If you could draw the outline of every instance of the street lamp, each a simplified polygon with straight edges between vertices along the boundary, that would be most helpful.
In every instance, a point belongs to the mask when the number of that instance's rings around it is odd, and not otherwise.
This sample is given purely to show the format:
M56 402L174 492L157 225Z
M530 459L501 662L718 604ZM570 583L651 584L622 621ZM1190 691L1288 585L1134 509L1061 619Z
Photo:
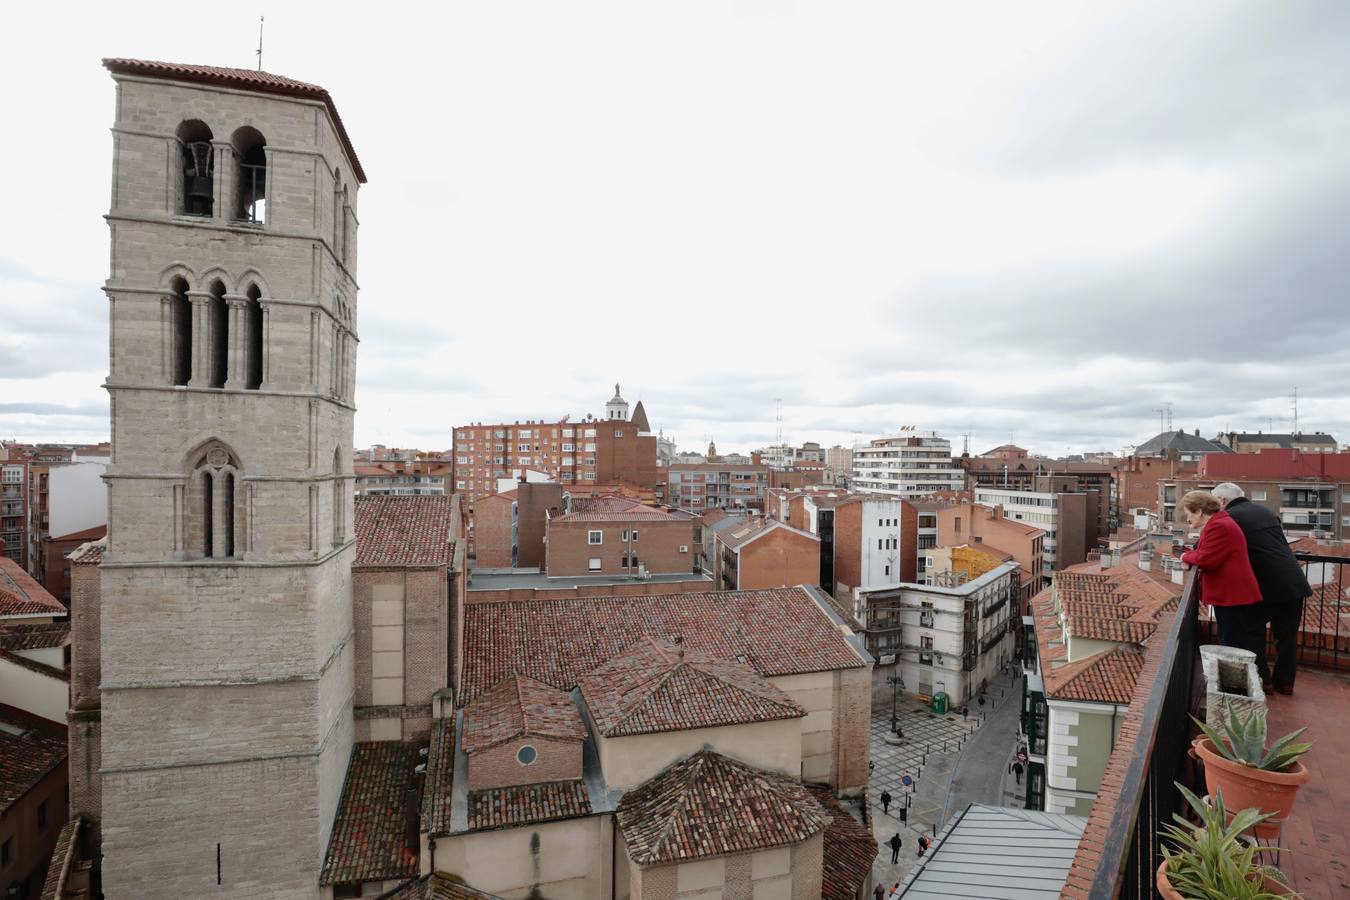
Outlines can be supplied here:
M897 716L897 700L898 690L904 687L903 678L898 676L888 676L885 681L893 687L893 698L891 724L891 731L896 734L900 734Z

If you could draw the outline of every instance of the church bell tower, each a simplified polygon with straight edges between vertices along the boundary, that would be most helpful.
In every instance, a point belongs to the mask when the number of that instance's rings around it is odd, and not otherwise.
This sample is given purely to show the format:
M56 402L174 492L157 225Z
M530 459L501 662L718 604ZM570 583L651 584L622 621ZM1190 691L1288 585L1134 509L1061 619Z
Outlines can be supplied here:
M365 176L327 90L260 71L108 59L117 90L110 227L110 393L113 454L108 470L109 542L101 569L101 749L103 886L108 898L313 898L351 747L353 675L351 566L354 554L351 456L356 339L357 192Z

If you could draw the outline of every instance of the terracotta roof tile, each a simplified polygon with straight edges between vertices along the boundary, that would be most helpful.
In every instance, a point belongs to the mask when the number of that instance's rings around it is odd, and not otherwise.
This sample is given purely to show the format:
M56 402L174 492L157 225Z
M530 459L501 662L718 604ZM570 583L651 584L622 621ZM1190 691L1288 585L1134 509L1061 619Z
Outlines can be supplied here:
M72 563L80 565L97 565L101 563L109 541L106 536L98 540L85 544L70 553L66 556Z
M460 883L455 877L438 872L409 881L386 893L380 895L374 900L502 900L496 895L489 894Z
M615 817L632 860L641 867L727 855L799 843L824 830L831 818L804 786L785 777L756 769L705 749L670 766L622 798Z
M762 678L748 666L646 637L577 682L599 730L607 736L635 735L804 717L805 711L785 693Z
M426 776L424 781L421 806L422 830L434 835L447 834L450 828L455 749L455 723L453 718L439 718L432 721Z
M787 525L777 520L761 516L752 516L739 527L717 533L717 541L738 552L742 546L771 531L781 529L789 533L798 535L817 543L820 537Z
M1123 704L1129 704L1142 668L1143 654L1141 650L1116 648L1068 664L1054 671L1054 689L1047 681L1047 691L1056 699Z
M48 865L47 875L41 893L41 900L64 900L67 881L73 864L79 857L78 836L84 822L80 816L73 816L67 820L59 834Z
M861 667L864 662L805 587L779 589L620 597L576 597L471 603L464 606L465 650L461 703L468 703L509 674L521 672L561 690L571 690L582 676L615 657L645 635L669 641L682 636L685 647L721 659L743 658L763 677Z
M238 89L313 99L323 102L332 117L334 125L358 180L364 184L367 180L350 139L328 91L320 86L257 70L119 58L104 58L103 63L111 72L179 81L211 84Z
M656 507L645 505L635 500L612 496L603 496L575 501L573 506L574 512L556 517L553 521L561 522L584 521L620 522L633 520L658 522L679 521L680 518Z
M534 824L547 821L591 815L592 807L584 781L574 780L529 784L470 792L468 799L468 825L471 830L478 830Z
M479 696L464 711L462 727L461 746L466 753L472 754L518 737L528 736L580 742L585 740L586 732L575 704L567 693L527 676L515 674L505 678Z
M87 542L97 540L106 536L108 527L104 524L59 536L53 536L48 539L54 542L59 542L74 541Z
M48 592L20 566L9 557L0 557L0 616L49 615L67 615L68 609Z
M0 705L0 815L4 813L54 769L63 764L67 756L67 742L64 728L12 707Z
M412 877L418 873L418 856L406 847L407 811L407 791L414 783L414 768L420 760L417 744L392 741L358 743L353 747L320 881L321 885Z
M452 543L457 534L453 495L413 496L377 495L358 498L355 503L356 567L448 566L452 555Z
M66 621L54 623L29 624L18 622L0 624L0 650L19 651L54 648L64 646L70 639L70 623Z
M832 818L824 834L822 900L855 900L861 887L871 870L879 849L877 840L870 830L851 815L828 788L810 786L808 791Z

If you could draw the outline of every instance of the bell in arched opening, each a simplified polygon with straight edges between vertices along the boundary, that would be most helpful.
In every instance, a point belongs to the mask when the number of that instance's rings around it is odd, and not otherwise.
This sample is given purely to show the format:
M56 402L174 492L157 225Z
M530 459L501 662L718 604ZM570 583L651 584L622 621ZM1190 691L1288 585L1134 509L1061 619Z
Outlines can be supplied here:
M185 161L185 212L192 215L211 215L214 197L212 172L214 148L209 141L194 141L183 145Z

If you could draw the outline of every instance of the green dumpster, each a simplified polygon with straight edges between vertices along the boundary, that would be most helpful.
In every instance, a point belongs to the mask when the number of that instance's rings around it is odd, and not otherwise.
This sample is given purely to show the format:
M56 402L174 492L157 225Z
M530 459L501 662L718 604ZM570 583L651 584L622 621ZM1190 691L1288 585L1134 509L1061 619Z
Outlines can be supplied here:
M941 715L946 713L948 708L948 695L944 692L938 692L933 695L930 708L933 713Z

